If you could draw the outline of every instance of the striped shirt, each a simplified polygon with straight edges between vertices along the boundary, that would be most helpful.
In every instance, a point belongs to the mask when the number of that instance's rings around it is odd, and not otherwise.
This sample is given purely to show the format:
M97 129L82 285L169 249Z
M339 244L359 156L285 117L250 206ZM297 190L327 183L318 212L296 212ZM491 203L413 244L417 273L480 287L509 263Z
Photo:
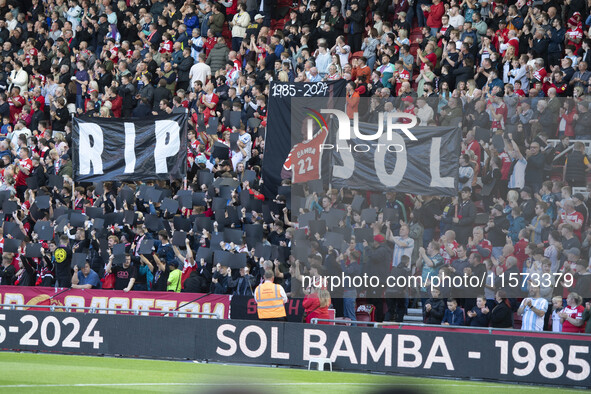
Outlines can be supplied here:
M524 303L530 298L525 298L522 302L520 306L524 308L522 316L522 323L521 330L528 331L543 331L544 319L544 314L541 317L534 313L532 309ZM532 299L532 306L538 310L546 312L548 307L548 301L543 298Z

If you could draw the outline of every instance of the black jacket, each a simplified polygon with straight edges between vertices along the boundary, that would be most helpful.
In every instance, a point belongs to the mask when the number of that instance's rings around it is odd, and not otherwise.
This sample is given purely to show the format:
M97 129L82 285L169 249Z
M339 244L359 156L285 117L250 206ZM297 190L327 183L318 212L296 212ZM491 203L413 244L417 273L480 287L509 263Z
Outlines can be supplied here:
M476 207L472 201L462 202L458 207L458 212L459 222L453 225L455 230L458 242L465 244L472 233L473 226L476 216Z
M351 10L351 16L347 18L345 22L350 24L351 34L362 34L364 30L364 16L361 10L360 5L356 12Z
M119 87L118 91L118 95L122 98L122 110L129 110L133 108L135 104L135 92L136 90L134 84L126 84L128 85L123 85Z
M520 205L520 206L522 210L522 215L527 223L530 223L534 216L535 216L535 212L536 200L532 199L528 199L530 200L523 200Z
M579 117L576 121L574 127L574 131L576 136L586 135L587 136L591 134L591 129L588 128L591 123L591 111L587 111L581 114L579 111ZM589 138L584 138L587 139Z
M513 321L512 317L513 313L511 309L504 303L506 302L502 302L496 306L489 312L490 316L490 323L491 327L496 328L513 328Z
M153 93L153 97L154 101L153 102L152 109L157 111L159 109L160 101L164 99L171 101L172 99L172 94L168 88L162 87L159 86L154 89ZM172 105L172 103L169 104Z
M446 308L446 304L443 299L430 298L425 301L424 305L429 304L431 305L431 309L428 313L425 309L425 307L423 304L423 315L425 324L432 324L437 325L441 324Z
M506 243L506 236L502 230L509 228L509 221L505 215L501 215L493 219L494 225L488 232L487 237L491 243L493 247L503 247Z
M365 255L365 266L366 264L365 272L367 272L369 276L373 275L379 277L381 281L386 277L391 266L392 258L392 252L385 242L380 244L377 248L370 247L366 248ZM380 292L381 291L373 288L371 290Z
M189 76L191 67L193 66L194 62L193 58L190 56L186 57L184 57L178 65L177 70L178 82L186 82L190 80Z

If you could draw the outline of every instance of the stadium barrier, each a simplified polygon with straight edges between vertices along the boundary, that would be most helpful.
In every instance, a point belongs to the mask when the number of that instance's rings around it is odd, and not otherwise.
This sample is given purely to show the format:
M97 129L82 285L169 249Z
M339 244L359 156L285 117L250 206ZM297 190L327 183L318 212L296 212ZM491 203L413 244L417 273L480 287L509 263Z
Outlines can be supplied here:
M169 359L185 359L232 363L249 363L306 367L311 357L331 358L335 370L384 372L414 376L443 377L591 388L591 336L585 335L499 331L492 335L485 330L401 326L397 329L270 322L208 319L175 319L151 316L141 318L127 314L54 313L38 311L0 310L0 349L19 351L34 351L94 355L114 355Z
M112 290L77 289L65 288L31 287L0 286L0 304L7 304L4 309L12 307L12 304L23 305L14 308L29 310L38 310L46 306L51 306L53 311L64 311L68 309L78 312L93 312L113 314L132 314L161 316L163 312L177 311L186 317L188 312L203 313L212 313L223 319L230 319L230 296L210 294L145 291L138 291L128 292Z
M218 313L198 312L188 312L175 310L173 311L167 311L152 309L133 309L111 308L91 307L65 306L61 307L53 305L36 305L33 309L47 310L51 312L62 311L69 312L110 313L126 313L133 314L137 316L144 315L155 315L167 317L206 317L210 318L221 319L221 317ZM12 310L23 309L30 309L31 305L7 304L0 304L0 308Z

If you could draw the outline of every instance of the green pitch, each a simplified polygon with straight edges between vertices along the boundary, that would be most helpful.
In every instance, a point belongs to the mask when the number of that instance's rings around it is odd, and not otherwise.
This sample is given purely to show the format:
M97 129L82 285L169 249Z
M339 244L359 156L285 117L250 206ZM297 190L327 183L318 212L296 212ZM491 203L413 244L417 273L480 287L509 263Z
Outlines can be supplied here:
M410 389L420 393L497 393L502 392L539 393L559 392L558 389L520 385L497 384L486 382L463 381L335 372L323 372L281 368L269 368L183 362L39 354L0 352L0 392L13 393L74 393L97 392L107 393L120 392L160 392L177 393L210 392L224 388L226 392L267 393L323 393L372 393L392 387ZM578 393L583 391L569 390L560 390Z

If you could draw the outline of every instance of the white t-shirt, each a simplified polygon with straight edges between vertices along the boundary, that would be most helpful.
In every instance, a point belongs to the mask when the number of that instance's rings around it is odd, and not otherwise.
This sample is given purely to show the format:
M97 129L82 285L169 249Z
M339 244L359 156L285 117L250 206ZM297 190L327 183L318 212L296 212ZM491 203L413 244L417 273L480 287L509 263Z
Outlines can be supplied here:
M200 80L203 84L205 86L207 78L211 76L211 70L210 66L204 63L197 63L191 67L190 72L191 83L190 87L193 88L195 81Z
M562 332L562 326L561 319L558 315L559 311L557 313L557 310L553 310L551 318L552 324L552 331L555 332Z
M460 14L457 15L452 17L450 15L449 20L449 25L453 26L456 29L462 26L463 26L465 18Z
M337 46L336 48L336 52L338 55L340 60L341 68L343 68L349 61L349 55L351 51L351 50L350 46L346 45L345 45L341 47ZM342 53L342 50L345 50L345 53Z

